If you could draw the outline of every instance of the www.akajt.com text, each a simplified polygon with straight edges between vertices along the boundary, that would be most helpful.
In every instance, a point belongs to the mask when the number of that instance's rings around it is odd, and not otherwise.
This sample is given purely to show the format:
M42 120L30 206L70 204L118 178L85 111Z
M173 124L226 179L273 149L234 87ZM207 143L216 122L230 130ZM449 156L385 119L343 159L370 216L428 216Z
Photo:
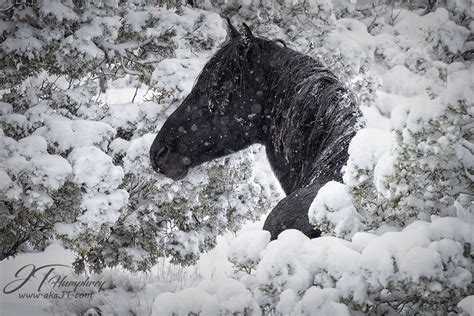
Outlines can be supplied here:
M77 293L72 290L70 291L64 291L56 292L50 291L49 293L33 292L28 293L24 292L22 293L18 293L18 298L23 299L37 299L41 298L48 299L90 299L95 294L94 292L86 293Z

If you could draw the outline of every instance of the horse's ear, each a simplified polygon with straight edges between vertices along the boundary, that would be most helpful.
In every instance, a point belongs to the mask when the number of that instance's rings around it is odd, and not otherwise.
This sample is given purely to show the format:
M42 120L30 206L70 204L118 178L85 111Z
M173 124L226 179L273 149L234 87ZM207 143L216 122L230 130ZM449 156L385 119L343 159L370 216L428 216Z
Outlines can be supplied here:
M230 37L231 38L236 38L241 36L241 35L235 28L232 24L229 18L227 16L226 19L228 26L228 34Z
M242 24L243 28L243 31L244 37L248 39L252 39L253 37L253 35L249 26L245 23Z

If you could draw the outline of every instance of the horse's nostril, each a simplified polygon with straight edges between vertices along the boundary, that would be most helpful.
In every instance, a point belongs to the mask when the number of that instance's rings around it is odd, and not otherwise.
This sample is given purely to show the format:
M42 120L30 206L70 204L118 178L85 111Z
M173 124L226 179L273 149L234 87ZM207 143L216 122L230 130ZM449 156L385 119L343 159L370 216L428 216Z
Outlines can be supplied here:
M166 159L167 156L169 152L169 147L165 145L160 148L160 149L156 154L155 158L157 161Z

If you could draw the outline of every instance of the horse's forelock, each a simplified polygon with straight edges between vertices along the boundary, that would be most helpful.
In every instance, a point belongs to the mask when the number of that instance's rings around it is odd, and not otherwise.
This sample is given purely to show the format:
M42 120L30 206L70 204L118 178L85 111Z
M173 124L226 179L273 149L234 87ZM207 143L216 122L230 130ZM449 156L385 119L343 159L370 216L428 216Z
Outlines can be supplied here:
M198 83L204 89L210 98L212 103L210 109L212 113L218 110L223 110L222 107L226 105L221 103L229 100L229 95L237 91L243 92L245 88L245 79L250 70L246 58L242 54L246 48L246 43L239 39L231 39L219 50L212 57L205 66L199 75L197 80L194 85L193 91ZM228 82L232 82L232 89L223 85Z
M274 41L264 38L252 35L236 37L228 39L218 51L212 56L199 75L197 80L194 85L193 90L195 89L197 84L206 92L210 99L209 110L213 113L224 111L231 94L236 93L246 94L246 84L249 84L249 79L251 68L249 64L249 53L251 49L251 58L261 59L266 53L261 49L266 49L270 50L275 49L279 50L283 48L276 43L281 43L286 47L283 41L279 40ZM232 82L231 89L222 85L226 82ZM272 45L263 45L264 43Z

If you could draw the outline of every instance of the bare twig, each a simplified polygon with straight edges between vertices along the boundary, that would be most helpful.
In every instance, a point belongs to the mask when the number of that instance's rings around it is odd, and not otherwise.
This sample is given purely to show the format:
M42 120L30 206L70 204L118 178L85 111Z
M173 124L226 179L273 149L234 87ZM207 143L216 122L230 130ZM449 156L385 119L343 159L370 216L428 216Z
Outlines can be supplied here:
M131 103L134 103L135 98L137 95L137 94L139 87L137 86L135 90L134 96L133 97Z
M390 20L390 25L394 26L392 25L394 25L396 20L400 14L401 14L402 10L399 10L397 14L394 17L393 13L394 15L394 11L393 9L390 16L391 22Z

